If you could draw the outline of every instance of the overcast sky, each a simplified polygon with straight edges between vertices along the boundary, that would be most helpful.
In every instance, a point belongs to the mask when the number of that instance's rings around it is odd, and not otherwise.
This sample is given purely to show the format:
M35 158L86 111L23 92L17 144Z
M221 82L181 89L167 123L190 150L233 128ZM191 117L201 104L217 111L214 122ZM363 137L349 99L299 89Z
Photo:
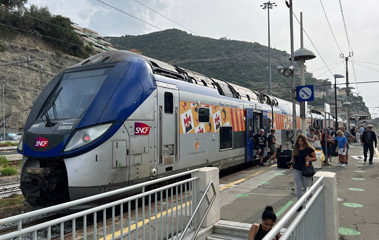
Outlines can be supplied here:
M260 5L266 1L252 0L160 0L100 0L146 22L139 21L96 0L28 0L28 4L34 4L38 6L47 6L53 14L66 16L81 26L90 28L105 36L139 35L171 28L177 28L193 34L218 39L222 37L250 42L257 42L263 45L268 46L267 10L263 10ZM379 83L358 83L362 82L379 81L379 43L379 19L378 14L379 2L372 0L362 2L350 0L305 0L299 1L293 0L293 6L294 12L298 18L303 11L304 28L310 39L304 34L304 47L314 52L316 58L307 62L307 71L313 73L315 78L322 79L328 78L334 83L333 73L345 75L345 67L344 60L340 57L341 53L347 56L352 53L349 63L349 81L354 88L353 93L361 95L374 117L379 117ZM289 12L284 0L276 1L276 7L270 11L271 33L271 47L290 52L290 35ZM298 22L294 17L294 29L295 51L300 47L300 31ZM146 7L151 8L181 25L180 26L164 18ZM334 35L335 41L328 25L327 17ZM337 79L337 83L345 83L344 79ZM276 74L276 66L272 66L273 74Z

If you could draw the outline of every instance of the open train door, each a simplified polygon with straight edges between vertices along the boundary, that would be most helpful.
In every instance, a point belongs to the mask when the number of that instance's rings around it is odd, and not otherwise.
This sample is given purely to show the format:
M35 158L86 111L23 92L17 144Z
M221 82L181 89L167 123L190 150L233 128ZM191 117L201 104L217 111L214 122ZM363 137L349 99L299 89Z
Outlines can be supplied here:
M247 108L246 111L246 162L249 162L253 160L253 109L251 109Z
M179 99L179 95L178 90L176 86L165 84L165 87L158 87L158 123L159 128L158 132L159 140L158 138L159 146L158 154L159 156L159 165L166 165L166 170L167 171L171 171L172 167L168 166L178 161L178 142L179 128L178 119Z

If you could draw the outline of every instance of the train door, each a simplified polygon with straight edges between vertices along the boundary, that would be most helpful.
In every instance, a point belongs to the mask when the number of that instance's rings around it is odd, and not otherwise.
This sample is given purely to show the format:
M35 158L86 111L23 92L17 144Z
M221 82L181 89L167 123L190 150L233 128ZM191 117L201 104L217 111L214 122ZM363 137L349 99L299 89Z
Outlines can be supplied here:
M262 112L254 111L253 116L253 133L254 135L259 133L259 130L264 127L262 127Z
M253 109L246 109L246 162L249 162L253 160Z
M268 115L267 112L263 112L262 116L263 118L263 124L262 128L265 130L265 134L268 135L270 132L270 125L271 121L269 117L268 119Z
M259 130L262 128L262 112L258 111L254 111L253 116L253 136L257 134L259 134ZM254 151L253 149L253 154L254 156L256 155L256 151L253 147ZM253 144L255 144L254 141Z
M179 96L178 89L173 85L172 88L162 87L158 89L158 134L159 138L158 141L159 145L158 156L158 161L159 165L169 165L174 163L178 161L178 137L179 133L178 118L179 100ZM172 167L167 167L165 171L169 171L173 170Z

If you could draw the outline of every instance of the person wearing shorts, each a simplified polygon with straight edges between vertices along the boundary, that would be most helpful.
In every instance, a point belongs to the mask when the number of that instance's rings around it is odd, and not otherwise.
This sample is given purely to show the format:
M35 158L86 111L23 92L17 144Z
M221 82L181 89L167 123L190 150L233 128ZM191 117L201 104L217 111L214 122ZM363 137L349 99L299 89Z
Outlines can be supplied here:
M260 157L260 161L259 165L262 166L264 166L263 162L264 154L265 147L267 147L267 140L266 138L264 129L260 129L260 132L254 136L254 140L257 151L257 155L261 156Z
M274 163L276 162L276 153L277 155L276 148L276 144L277 146L275 134L276 130L275 129L271 129L271 133L268 137L267 141L268 143L268 147L270 151L270 159L269 157L268 161L271 165L271 160L273 164Z
M339 163L336 165L338 166L345 167L346 165L347 144L347 139L344 135L344 133L340 130L338 130L337 133L337 137L334 138L334 141L338 142L338 149Z

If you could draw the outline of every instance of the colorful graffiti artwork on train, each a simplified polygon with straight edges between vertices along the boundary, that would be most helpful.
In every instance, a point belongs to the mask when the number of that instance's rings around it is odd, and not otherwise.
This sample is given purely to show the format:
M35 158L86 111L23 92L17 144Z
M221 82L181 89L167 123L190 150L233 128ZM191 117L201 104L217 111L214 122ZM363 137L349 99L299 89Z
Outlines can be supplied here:
M244 109L233 108L213 105L201 104L191 102L181 101L180 104L180 133L182 134L201 133L218 132L220 127L225 126L233 126L233 131L245 131L245 123L244 121L245 113ZM200 110L206 113L205 120L199 119L199 112ZM201 110L201 108L206 110Z

